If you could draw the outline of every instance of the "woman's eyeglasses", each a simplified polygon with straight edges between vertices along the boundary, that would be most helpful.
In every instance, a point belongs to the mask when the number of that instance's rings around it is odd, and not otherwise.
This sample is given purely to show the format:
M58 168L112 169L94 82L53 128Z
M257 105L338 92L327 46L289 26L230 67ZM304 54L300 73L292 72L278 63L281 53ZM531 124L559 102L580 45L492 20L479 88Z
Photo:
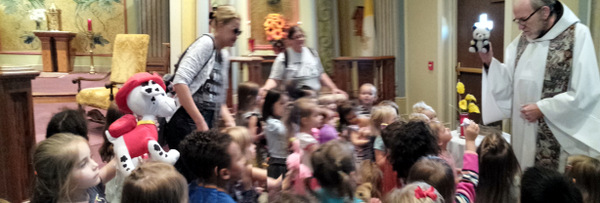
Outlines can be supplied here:
M543 6L537 9L527 17L526 18L522 18L516 19L518 18L513 19L513 23L514 22L518 24L523 24L527 21L537 12L541 9L543 8Z
M237 36L241 35L242 32L239 28L235 28L233 31L233 33Z

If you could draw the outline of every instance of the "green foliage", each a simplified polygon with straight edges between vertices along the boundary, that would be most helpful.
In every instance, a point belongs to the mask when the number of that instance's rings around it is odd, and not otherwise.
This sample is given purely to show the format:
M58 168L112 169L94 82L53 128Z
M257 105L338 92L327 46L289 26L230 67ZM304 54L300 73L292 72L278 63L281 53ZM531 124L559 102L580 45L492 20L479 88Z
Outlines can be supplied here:
M80 12L84 10L89 10L91 9L93 4L95 3L94 8L98 8L107 12L108 12L112 11L113 7L113 3L121 3L121 0L72 0L77 4L76 8L76 12Z

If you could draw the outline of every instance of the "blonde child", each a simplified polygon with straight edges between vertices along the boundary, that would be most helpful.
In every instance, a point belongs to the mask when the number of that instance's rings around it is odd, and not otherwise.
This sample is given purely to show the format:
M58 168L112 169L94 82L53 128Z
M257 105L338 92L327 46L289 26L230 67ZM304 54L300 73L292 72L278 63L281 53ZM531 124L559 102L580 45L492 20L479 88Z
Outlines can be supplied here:
M250 163L247 163L246 168L243 173L240 182L230 189L232 195L237 202L254 202L258 201L258 194L253 184L255 181L259 183L259 185L263 185L267 184L268 188L273 188L280 184L282 178L276 179L267 177L267 170L252 166ZM234 127L230 127L223 130L223 133L230 135L233 141L239 145L247 159L251 160L255 157L256 151L255 152L256 146L252 142L249 131L244 127L238 126Z
M385 202L392 203L444 203L444 197L432 186L424 182L415 182L405 186L401 189L396 189L389 193L387 197Z
M320 109L317 104L313 99L305 98L300 98L294 102L293 106L289 114L288 118L286 122L286 127L290 135L293 134L299 141L300 149L303 154L303 158L302 163L309 165L309 160L310 155L318 146L318 141L312 134L312 129L318 127L322 123L323 117Z
M380 104L372 109L371 118L371 130L372 134L376 136L373 146L375 157L375 162L379 168L383 171L385 177L386 177L383 181L382 187L378 188L382 193L384 195L388 193L391 190L396 187L397 183L397 176L387 158L388 154L381 134L382 129L383 129L398 119L397 111L393 107L389 105L382 105Z
M142 203L161 202L184 203L188 202L188 196L187 181L173 166L166 163L152 161L143 163L135 169L134 169L130 175L125 178L123 189L122 202L131 202Z
M376 136L373 147L375 152L375 159L378 166L382 167L385 163L387 161L386 156L386 149L383 140L381 136L381 132L383 128L397 120L398 116L395 110L390 106L384 105L376 106L372 108L371 115L371 123L370 127L372 135Z
M520 166L510 144L502 137L499 131L485 137L476 151L479 156L479 183L476 192L478 202L505 203L518 202L520 185L521 173Z
M318 97L318 104L322 106L333 111L336 111L337 109L336 96L335 94L323 94Z
M567 161L567 169L565 175L571 179L577 188L581 191L583 198L583 202L586 203L600 202L600 160L588 156L582 155L576 155L574 156L570 156Z
M357 112L359 117L369 117L374 103L377 99L377 90L375 86L373 84L369 83L363 83L359 89L359 96L358 98L359 104L357 107Z
M294 168L297 177L289 177L295 183L294 188L296 193L303 194L304 192L303 188L298 186L299 183L303 183L305 177L311 173L306 170L311 168L310 163L310 159L312 152L318 148L319 144L317 139L312 134L312 128L318 127L322 121L322 115L317 103L313 99L305 98L300 98L294 102L291 110L286 121L286 125L289 135L294 135L294 136L298 143L299 151L288 156L286 163L288 167L288 174ZM292 162L298 162L296 163L290 163Z
M286 133L286 127L280 119L284 117L285 112L288 102L288 96L276 90L272 89L267 92L262 110L262 114L266 124L265 131L265 136L267 143L269 155L270 156L267 169L267 175L272 178L277 178L282 175L285 175L287 171L286 162L286 157L289 155L288 150L288 137Z
M413 106L413 113L420 113L426 115L429 120L432 121L438 121L437 115L435 111L431 106L427 105L424 101L422 101L415 103Z
M442 159L436 156L426 156L422 157L410 168L407 180L408 183L419 181L423 181L433 186L441 193L445 200L445 202L475 202L475 188L477 187L479 166L478 165L478 158L475 145L475 139L478 135L479 131L479 126L472 121L471 124L466 128L465 145L465 152L463 158L464 166L462 170L463 174L462 178L458 184L455 183L454 172L452 168Z
M92 159L89 144L83 137L67 133L58 133L39 143L33 155L33 165L36 172L33 194L31 201L32 203L49 202L84 202L93 201L106 202L104 194L104 183L109 179L107 174L100 171L96 162Z

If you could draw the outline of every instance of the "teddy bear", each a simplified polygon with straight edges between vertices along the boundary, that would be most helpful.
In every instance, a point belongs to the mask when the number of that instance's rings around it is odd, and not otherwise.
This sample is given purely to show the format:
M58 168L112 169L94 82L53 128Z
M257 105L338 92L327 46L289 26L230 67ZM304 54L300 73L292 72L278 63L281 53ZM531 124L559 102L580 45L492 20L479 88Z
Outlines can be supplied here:
M470 41L471 45L469 48L469 52L474 53L478 52L483 53L487 53L489 50L489 45L490 29L487 27L479 26L481 27L475 26L473 26L473 40Z
M134 75L125 82L116 95L115 101L120 111L126 114L111 124L105 133L108 140L112 143L117 160L118 170L125 175L129 175L139 162L135 158L148 154L150 159L173 164L178 160L180 153L176 150L172 149L168 152L164 151L157 141L158 137L157 127L155 123L157 116L163 117L170 116L176 109L176 104L174 99L166 95L165 90L165 85L160 75L143 72Z

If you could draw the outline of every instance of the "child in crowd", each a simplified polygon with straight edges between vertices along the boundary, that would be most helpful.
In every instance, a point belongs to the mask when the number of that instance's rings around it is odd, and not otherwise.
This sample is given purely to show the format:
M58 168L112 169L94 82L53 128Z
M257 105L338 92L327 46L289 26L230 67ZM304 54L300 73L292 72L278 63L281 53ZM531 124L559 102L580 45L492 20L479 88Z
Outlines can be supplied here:
M430 185L424 182L414 182L405 186L401 189L394 189L387 197L385 202L392 203L444 203L444 199L440 192Z
M300 98L294 102L293 106L289 114L286 122L286 126L289 135L295 135L296 139L299 140L299 147L303 157L301 163L302 163L310 167L310 163L309 162L311 153L318 147L318 141L312 134L312 129L318 127L322 123L323 117L320 109L316 103L313 99L305 98Z
M46 135L46 139L53 135L57 133L70 133L81 136L88 140L88 134L87 121L84 116L84 115L81 111L72 109L65 109L60 112L53 115L47 126Z
M521 170L517 159L509 143L501 136L500 132L499 132L486 136L483 140L477 150L477 154L479 154L479 183L476 191L477 193L477 202L502 203L509 203L518 202L521 174Z
M434 156L438 155L440 150L437 141L437 136L433 135L429 127L423 121L410 121L407 123L399 122L397 121L387 126L382 132L383 140L387 149L389 149L390 153L388 157L393 166L393 168L398 174L398 178L406 178L408 175L408 171L417 160L424 156Z
M187 180L171 165L166 163L150 161L143 163L133 170L131 174L127 176L124 182L123 189L122 202L150 203L155 202L188 203L188 195Z
M381 135L381 131L390 124L394 122L398 119L398 115L392 106L388 104L384 104L380 103L380 104L372 109L371 118L371 130L372 134L376 136L373 146L375 157L375 162L379 168L383 171L384 175L383 183L381 188L377 188L382 192L382 196L386 194L391 190L396 187L397 183L397 176L387 158L388 154L383 139Z
M475 188L477 187L478 179L478 157L476 153L475 140L479 132L479 126L473 122L466 128L465 137L465 152L463 156L464 164L462 178L458 184L455 184L454 170L442 159L436 156L425 156L420 158L411 168L407 178L407 182L410 183L417 181L423 181L433 186L441 193L445 200L445 202L475 202Z
M34 203L57 202L106 202L104 195L104 183L109 180L111 175L104 173L98 169L98 165L91 157L91 151L88 143L83 137L67 133L58 133L39 143L33 155L33 165L36 172L35 180L31 202Z
M247 127L253 138L253 140L257 140L256 138L259 132L258 131L260 127L260 110L258 106L258 99L259 87L256 83L250 82L243 82L238 85L238 98L236 117L236 126L242 126Z
M376 137L374 143L373 147L375 152L375 159L378 166L381 167L384 165L387 160L386 157L386 149L381 136L381 131L390 124L396 121L398 117L397 113L392 107L385 105L379 105L374 107L373 108L371 114L371 123L370 128L371 134Z
M287 171L286 162L286 158L288 155L288 137L286 134L286 129L283 123L280 119L284 116L288 101L288 96L276 90L272 89L267 92L262 110L262 114L266 124L265 131L265 135L270 157L268 162L267 175L272 178L277 178L282 175L285 175Z
M335 112L331 110L328 108L323 108L322 110L323 118L323 122L319 129L318 139L319 143L319 144L323 144L327 142L332 140L336 140L339 138L338 134L339 134L335 127L335 124L337 120L335 116Z
M340 132L340 137L346 141L350 141L350 134L353 133L357 133L358 129L359 129L358 125L360 121L357 117L356 110L354 106L351 102L346 101L339 105L337 111L338 111L339 119L339 124L336 131Z
M242 179L232 187L230 187L230 193L237 202L258 202L259 193L257 188L252 184L257 183L263 186L267 184L269 188L280 187L281 178L275 179L267 177L267 170L253 166L248 162L242 175ZM244 155L245 155L247 160L255 159L256 153L256 147L253 143L249 132L245 127L238 126L234 127L230 127L223 130L222 132L231 136L232 140L240 146Z
M452 138L449 128L446 127L438 121L433 121L429 123L429 126L434 134L438 139L438 145L440 148L440 153L437 155L441 158L444 159L447 163L454 171L458 171L457 175L458 174L460 174L460 169L456 168L455 164L455 160L451 153L447 150L447 146L450 141Z
M121 173L116 173L115 177L111 180L106 183L105 192L107 201L111 203L120 203L122 198L121 197L122 195L123 183L125 179L125 175ZM111 162L115 162L113 145L106 136L102 136L103 138L103 142L99 150L100 156L103 162L108 162L108 165L114 166L114 163L111 164ZM104 128L102 132L106 132L111 124L122 116L124 115L117 107L116 103L112 102L107 110L106 117L106 122ZM136 157L133 161L138 161L141 159Z
M336 96L335 94L323 94L318 97L318 103L325 108L329 109L333 111L337 111L337 107Z
M262 117L260 113L262 105L259 105L260 101L260 97L258 95L260 87L256 83L250 82L243 82L238 85L238 106L235 118L236 126L243 126L247 128L251 134L252 140L256 145L256 156L254 160L257 166L262 167L267 165L267 159L268 155L267 142L262 133L262 128L261 123Z
M570 156L567 161L567 167L565 175L572 180L576 187L581 191L583 198L583 203L591 203L600 202L600 160L588 156L582 155L576 155L574 156Z
M542 203L555 202L582 203L583 201L582 194L570 180L568 180L557 171L539 166L535 166L527 169L524 173L521 182L521 188L520 193L521 195L520 202L525 203Z
M377 90L375 86L370 83L366 83L361 85L359 89L359 96L358 98L359 104L357 107L357 113L359 117L370 117L371 109L374 103L377 99Z
M184 163L197 178L189 184L189 202L195 203L214 202L225 202L234 203L235 201L225 192L229 185L240 179L245 168L246 160L239 145L235 142L233 142L231 136L214 131L207 131L203 132L195 132L185 137L180 144L181 158Z
M393 108L398 116L400 115L399 108L399 106L394 102L390 100L384 100L378 103L380 104L377 105L384 106L389 106Z
M356 188L356 180L354 179L355 165L353 158L351 146L340 141L331 141L318 148L311 157L311 161L314 171L313 176L318 182L321 187L318 191L313 191L307 183L307 189L321 201L319 202L361 202L360 199L354 197L354 193Z
M374 162L368 161L363 161L358 169L358 178L357 183L358 185L365 184L370 184L371 187L370 194L367 196L373 198L378 198L378 199L382 198L382 194L380 188L382 188L382 183L384 178L384 174ZM355 197L360 197L358 189L357 191ZM370 200L368 199L361 199L367 202Z
M427 105L424 101L422 101L415 103L413 106L413 113L420 113L426 115L429 120L432 121L438 121L437 115L435 111L431 106Z

